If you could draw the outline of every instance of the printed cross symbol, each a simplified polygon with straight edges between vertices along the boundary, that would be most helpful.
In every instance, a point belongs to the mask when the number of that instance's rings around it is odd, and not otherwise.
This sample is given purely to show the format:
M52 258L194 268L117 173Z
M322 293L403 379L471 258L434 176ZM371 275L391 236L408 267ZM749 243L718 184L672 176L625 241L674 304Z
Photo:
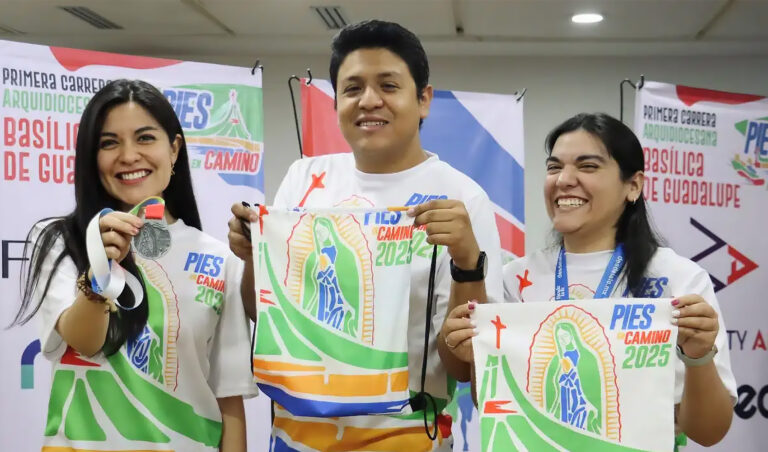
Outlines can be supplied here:
M303 207L309 195L314 189L319 188L325 188L323 180L327 172L323 172L318 175L314 174L311 174L312 181L304 196L299 204L299 207Z
M507 328L507 326L501 322L499 315L498 314L494 320L490 322L495 326L496 330L496 348L500 350L500 336L501 330Z
M523 276L517 275L516 276L519 281L519 286L518 290L521 295L522 291L527 287L533 285L533 283L528 279L529 271L530 270L526 269Z

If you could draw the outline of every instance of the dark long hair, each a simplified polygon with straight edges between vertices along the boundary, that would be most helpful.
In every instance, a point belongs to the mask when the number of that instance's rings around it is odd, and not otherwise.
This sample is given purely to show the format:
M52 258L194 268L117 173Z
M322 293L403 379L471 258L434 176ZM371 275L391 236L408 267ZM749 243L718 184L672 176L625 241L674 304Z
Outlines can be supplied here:
M546 153L550 156L557 140L561 135L578 130L583 130L600 139L609 154L619 165L621 181L626 181L639 171L644 171L645 164L643 150L639 141L631 129L620 121L604 113L582 113L568 119L549 133L545 141ZM622 213L616 225L615 243L623 243L626 260L625 273L628 288L631 293L638 292L650 261L656 251L661 244L661 240L651 225L644 197L641 190L639 198L634 203L626 202Z
M140 105L162 126L171 144L177 135L182 136L182 142L170 181L163 194L169 214L182 220L188 225L201 230L201 223L193 191L186 146L182 128L173 108L161 92L148 83L137 80L116 80L106 85L94 95L87 105L82 115L77 136L74 177L76 204L74 211L64 217L55 219L43 227L32 248L29 267L26 272L22 271L22 301L13 323L19 325L26 323L36 314L46 296L55 272L63 259L68 256L72 259L79 273L87 271L89 266L86 250L85 233L89 221L104 207L120 210L121 202L107 193L100 181L97 163L101 131L108 112L116 106L129 102L134 102ZM127 339L132 338L142 331L147 322L149 305L146 301L135 309L111 313L106 338L102 350L107 355L117 352ZM40 274L44 263L58 240L63 240L64 250L54 258L53 267L44 286L39 302L33 304L33 296L40 282ZM145 300L147 295L135 261L130 252L120 264L141 281ZM130 306L134 302L130 291L126 290L118 299L122 305ZM26 255L34 226L27 237L24 254Z

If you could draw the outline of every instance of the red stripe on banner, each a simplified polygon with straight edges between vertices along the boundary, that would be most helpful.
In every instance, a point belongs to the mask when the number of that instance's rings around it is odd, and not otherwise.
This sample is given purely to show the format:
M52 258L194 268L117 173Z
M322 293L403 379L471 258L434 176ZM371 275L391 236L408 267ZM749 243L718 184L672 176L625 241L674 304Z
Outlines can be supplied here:
M704 101L708 101L732 105L736 105L759 100L764 99L764 96L727 92L714 90L676 85L676 90L678 98L687 106L691 106L698 102Z
M66 69L70 71L74 71L86 66L93 65L113 66L137 69L152 69L170 66L181 63L181 60L163 59L159 58L127 55L95 51L74 49L59 47L50 47L51 52L58 62Z
M516 225L497 214L495 214L497 227L499 232L501 248L512 253L518 257L524 256L525 252L525 235L523 231L519 229Z
M339 128L332 98L320 89L302 82L301 85L302 137L303 155L308 156L316 156L337 153L351 152L351 148L344 138Z

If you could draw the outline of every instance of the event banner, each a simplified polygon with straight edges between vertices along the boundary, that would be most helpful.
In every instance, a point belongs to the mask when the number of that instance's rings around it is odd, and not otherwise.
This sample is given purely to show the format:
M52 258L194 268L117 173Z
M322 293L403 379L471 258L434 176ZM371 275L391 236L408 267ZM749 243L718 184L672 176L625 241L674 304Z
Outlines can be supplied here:
M635 130L645 153L645 196L658 231L673 249L696 262L709 272L722 312L729 340L731 362L739 393L731 430L716 450L764 451L768 432L765 427L768 416L768 350L766 345L768 306L758 297L765 292L768 275L768 243L764 239L768 214L768 99L762 96L731 93L656 82L647 82L636 94ZM698 448L689 440L689 449Z
M677 329L672 326L672 306L668 299L604 299L581 301L575 305L569 302L513 303L478 305L473 316L480 334L473 339L477 392L483 451L544 451L598 452L647 451L668 452L674 449L674 366Z
M296 416L327 417L372 414L400 414L409 403L407 335L393 333L408 323L412 248L413 219L403 212L378 209L294 209L261 207L259 222L250 225L254 245L254 276L259 297L257 304L258 317L253 362L254 374L262 392Z
M225 241L230 204L243 199L263 201L263 123L261 73L245 68L123 55L0 41L0 120L3 130L0 145L0 208L4 213L0 230L1 272L0 341L3 345L0 355L0 434L4 450L25 451L39 450L42 439L50 385L50 367L43 357L38 357L40 349L35 319L23 327L6 328L12 321L19 306L19 282L25 239L32 225L41 218L68 214L74 206L74 156L80 117L89 99L109 81L121 78L142 79L158 87L170 101L184 129L197 202L205 231Z
M524 217L524 162L523 99L518 96L441 90L435 90L428 117L424 120L421 132L422 148L437 154L439 158L470 177L484 189L495 207L496 221L506 259L523 256L525 252ZM334 94L330 81L314 79L308 86L303 79L301 85L302 109L302 136L304 156L312 156L351 151L338 126L334 104Z

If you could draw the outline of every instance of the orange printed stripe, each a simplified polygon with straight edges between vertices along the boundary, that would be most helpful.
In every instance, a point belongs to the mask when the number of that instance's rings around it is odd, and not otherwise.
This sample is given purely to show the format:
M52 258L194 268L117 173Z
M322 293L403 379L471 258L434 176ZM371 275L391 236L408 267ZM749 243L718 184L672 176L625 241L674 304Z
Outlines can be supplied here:
M345 426L341 439L336 438L339 427L332 423L323 421L315 422L305 422L286 418L276 417L274 421L274 427L283 431L294 441L314 449L331 452L362 450L374 452L406 451L411 452L425 452L433 450L433 444L426 435L423 427L391 428L360 428ZM438 434L438 442L442 444L442 437Z
M259 369L271 371L304 371L321 372L325 370L325 367L321 366L308 366L295 364L275 362L255 359L253 361L254 369Z
M297 376L272 375L254 371L254 376L262 381L282 386L290 391L308 394L331 396L353 397L378 396L388 393L389 381L389 374L361 375L325 375L321 374ZM392 377L392 387L404 390L407 386L407 376L403 377L404 372L393 372ZM402 383L405 378L405 384Z
M391 375L391 390L394 392L400 391L404 391L408 389L408 371L403 371L401 372L396 372Z
M78 449L67 447L43 446L41 452L105 452L105 450ZM129 450L111 450L108 452L176 452L171 450L143 450L131 449Z

